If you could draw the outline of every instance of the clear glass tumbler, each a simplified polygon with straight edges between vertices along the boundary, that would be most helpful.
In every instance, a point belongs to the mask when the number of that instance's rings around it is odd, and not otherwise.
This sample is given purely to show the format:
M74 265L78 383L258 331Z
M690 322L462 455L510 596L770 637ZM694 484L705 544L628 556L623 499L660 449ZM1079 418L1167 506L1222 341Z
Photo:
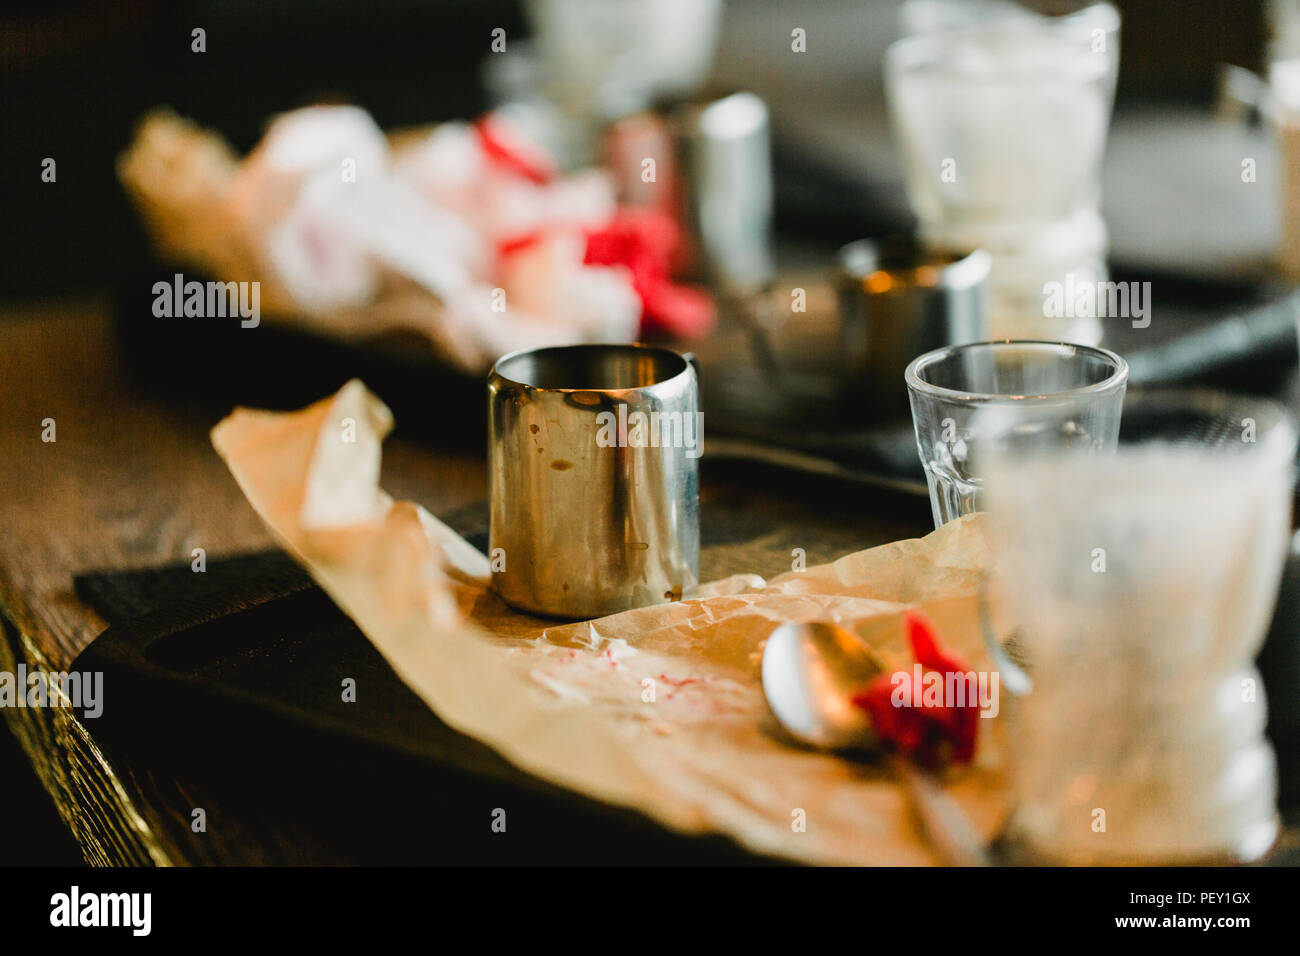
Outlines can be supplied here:
M960 26L941 16L935 28L900 39L890 47L885 60L886 93L909 196L924 240L935 248L984 248L992 257L989 314L993 338L1058 338L1092 345L1101 340L1101 325L1096 313L1081 315L1073 308L1056 317L1044 286L1060 282L1063 292L1106 281L1107 230L1100 214L1100 171L1112 105L1119 54L1119 16L1112 5L1099 2L1068 16L1049 17L1034 14L967 17Z
M979 463L991 453L1062 448L1086 455L1115 449L1128 373L1127 363L1114 352L1095 347L1036 341L1000 341L953 346L926 353L911 362L905 372L919 454L925 470L936 527L980 508L983 486Z

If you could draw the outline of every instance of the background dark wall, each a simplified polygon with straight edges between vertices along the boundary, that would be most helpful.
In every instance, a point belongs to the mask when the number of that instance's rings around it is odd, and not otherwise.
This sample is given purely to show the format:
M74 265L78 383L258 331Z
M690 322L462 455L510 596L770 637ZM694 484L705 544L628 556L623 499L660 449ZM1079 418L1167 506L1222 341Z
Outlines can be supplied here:
M143 262L147 251L113 173L113 160L127 143L136 120L152 106L166 105L224 133L240 150L253 146L269 114L320 100L347 100L366 106L385 127L471 115L486 106L478 75L493 27L504 27L511 38L527 34L518 0L119 0L112 2L27 1L0 6L0 110L5 122L0 147L5 225L0 246L0 294L35 294L107 283ZM1260 0L1118 0L1124 17L1120 99L1209 99L1219 61L1256 66L1265 39ZM820 98L853 97L878 82L878 55L895 31L897 0L729 0L719 59L729 81L751 77L780 81L781 58L766 56L760 37L787 22L806 23L823 54L816 71L835 78L816 89ZM41 160L48 156L57 159L58 184L40 183ZM192 53L190 31L197 26L207 30L207 53Z
M372 0L344 3L321 0L178 2L171 0L119 0L115 3L41 2L10 6L0 23L4 61L0 68L0 105L5 120L1 154L7 227L0 251L0 292L31 292L105 282L141 260L145 250L113 171L114 159L128 143L136 120L152 106L166 105L224 133L241 151L252 147L270 114L321 100L352 101L367 107L384 127L471 115L483 107L477 71L494 26L503 26L511 36L523 34L517 4L503 0ZM58 181L53 187L40 182L41 160L56 158ZM207 53L191 53L191 29L206 29Z

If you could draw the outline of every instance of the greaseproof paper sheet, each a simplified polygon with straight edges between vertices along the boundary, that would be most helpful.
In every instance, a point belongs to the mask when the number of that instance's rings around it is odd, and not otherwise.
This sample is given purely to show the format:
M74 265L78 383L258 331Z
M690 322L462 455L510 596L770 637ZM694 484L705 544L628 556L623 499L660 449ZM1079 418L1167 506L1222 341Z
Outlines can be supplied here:
M560 625L516 613L491 592L489 560L417 504L394 501L379 488L381 442L393 425L390 411L355 379L330 398L291 414L237 409L212 431L215 446L259 515L410 686L445 723L490 745L522 770L598 799L632 808L680 832L720 832L753 851L810 863L911 865L937 862L914 823L904 791L884 768L801 749L782 739L762 696L759 665L766 635L786 621L832 620L864 637L892 668L912 669L900 613L917 606L934 621L945 641L978 670L992 669L978 631L976 589L987 563L987 542L979 515L954 522L923 538L896 542L772 579L745 574L705 585L697 599L629 611L598 620ZM981 721L980 755L973 766L949 773L945 784L985 837L999 829L1008 804L993 719Z

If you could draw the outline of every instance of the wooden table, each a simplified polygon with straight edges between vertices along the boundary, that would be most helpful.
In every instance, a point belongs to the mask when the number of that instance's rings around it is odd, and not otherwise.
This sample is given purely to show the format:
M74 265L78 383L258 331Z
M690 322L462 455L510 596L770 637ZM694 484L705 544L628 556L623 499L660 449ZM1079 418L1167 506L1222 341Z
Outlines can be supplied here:
M0 606L7 621L7 641L0 642L0 670L12 671L17 657L31 669L63 671L106 624L73 594L72 575L89 569L146 567L189 560L192 548L203 547L212 556L272 547L271 538L213 451L207 437L212 415L149 399L126 380L103 299L36 306L0 319L0 449L0 495ZM85 725L60 708L6 710L5 715L90 863L170 863L191 860L167 835L177 822L166 808L178 796L167 780L129 778L107 762ZM486 491L484 462L466 455L439 455L397 443L385 451L386 483L399 497L417 497L435 513L481 499ZM56 442L42 442L43 420L54 419Z
M272 540L209 444L208 431L220 415L208 402L152 397L126 376L105 299L48 303L0 315L0 495L0 607L6 622L6 640L0 642L0 670L64 670L105 627L105 622L73 594L73 576L91 570L139 568L189 562L192 548L203 547L210 558L272 547ZM100 864L258 863L321 862L310 828L266 824L232 785L195 792L195 784L156 767L141 767L106 752L93 736L93 725L60 708L5 709L5 716L89 862ZM704 489L705 509L730 514L729 540L703 551L701 574L706 580L742 570L771 575L789 569L792 548L802 547L810 564L928 530L928 504L921 500L896 502L882 511L816 494L815 511L731 483L712 481ZM486 496L485 464L477 455L433 450L394 439L385 446L383 486L397 497L416 500L437 515L480 501ZM192 806L237 824L197 839L189 827ZM55 442L41 441L46 419L54 419ZM201 361L201 356L175 356L176 362Z
M92 570L141 568L188 562L193 548L204 547L210 558L270 548L272 540L211 448L206 432L221 414L202 401L187 402L183 396L151 397L127 377L115 339L107 300L89 297L0 312L0 544L0 605L6 633L0 643L0 670L66 670L106 623L73 593L73 575ZM310 825L260 820L257 805L233 780L213 786L104 752L87 723L62 708L4 708L4 715L89 863L102 864L278 863L323 861ZM809 478L781 489L779 477L744 473L706 480L703 493L705 514L727 514L728 540L703 549L701 572L706 579L746 570L768 575L788 570L792 547L805 548L809 564L928 530L927 502L812 488ZM477 455L437 450L393 439L385 447L383 485L391 492L442 514L481 501L487 492L484 462ZM1293 808L1270 862L1300 863L1300 816ZM197 806L229 822L222 832L196 837L190 829L190 808ZM46 419L54 419L55 442L41 441Z

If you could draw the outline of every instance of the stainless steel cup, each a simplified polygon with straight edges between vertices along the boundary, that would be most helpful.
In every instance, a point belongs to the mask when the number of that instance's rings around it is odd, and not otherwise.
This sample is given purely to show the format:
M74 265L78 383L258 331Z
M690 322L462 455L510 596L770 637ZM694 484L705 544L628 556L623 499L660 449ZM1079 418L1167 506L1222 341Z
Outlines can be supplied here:
M723 294L744 296L762 288L772 279L771 226L774 198L768 109L764 101L753 93L739 92L717 98L684 103L673 112L671 126L683 177L685 216L692 246L699 259L701 276Z
M698 459L703 447L696 374L689 360L671 351L638 345L582 345L515 352L498 360L489 376L490 551L494 589L516 609L554 617L587 618L692 596L698 584Z
M990 256L982 250L947 253L923 250L914 238L902 236L876 240L861 240L842 247L837 256L836 281L839 298L842 340L842 364L846 398L866 403L873 414L905 413L908 403L902 374L916 356L946 346L986 339L985 286L990 270Z

